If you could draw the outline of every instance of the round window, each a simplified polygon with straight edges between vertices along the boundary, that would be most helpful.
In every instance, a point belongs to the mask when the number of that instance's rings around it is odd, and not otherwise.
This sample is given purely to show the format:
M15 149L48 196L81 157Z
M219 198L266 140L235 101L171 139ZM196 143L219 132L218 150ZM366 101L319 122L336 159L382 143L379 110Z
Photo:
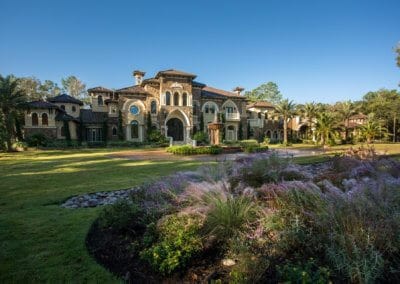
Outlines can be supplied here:
M135 115L139 114L139 108L136 106L134 105L130 107L130 113L134 115Z

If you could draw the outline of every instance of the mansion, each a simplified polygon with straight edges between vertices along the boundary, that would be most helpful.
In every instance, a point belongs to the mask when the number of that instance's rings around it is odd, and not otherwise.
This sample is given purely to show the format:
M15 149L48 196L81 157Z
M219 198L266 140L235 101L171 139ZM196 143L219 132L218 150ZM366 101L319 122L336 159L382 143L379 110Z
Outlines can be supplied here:
M134 142L143 142L147 139L146 135L150 118L152 129L157 129L173 143L192 143L191 136L199 130L207 131L207 125L223 117L225 141L237 141L241 132L243 139L265 135L274 140L280 140L282 136L282 123L278 118L271 115L274 110L273 106L266 102L260 102L249 104L242 94L243 88L237 87L232 91L221 90L196 81L196 75L172 69L157 72L154 77L144 78L146 72L138 71L133 72L135 84L127 87L115 90L99 86L87 90L92 104L89 109L83 107L83 102L65 94L50 98L45 101L35 101L29 103L29 109L25 114L25 137L40 132L52 139L66 139L66 126L68 126L71 139L80 139L84 141L93 142L104 141L107 134L107 140L116 140L121 139Z

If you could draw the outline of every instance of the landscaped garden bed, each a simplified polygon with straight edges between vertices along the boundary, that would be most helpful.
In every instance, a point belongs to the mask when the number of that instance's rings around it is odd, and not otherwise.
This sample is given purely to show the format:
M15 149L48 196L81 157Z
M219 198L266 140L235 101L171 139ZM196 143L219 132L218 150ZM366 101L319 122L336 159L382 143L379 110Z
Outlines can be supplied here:
M93 224L87 237L87 248L96 260L118 276L130 282L189 281L206 282L211 281L232 282L312 282L323 283L328 281L360 283L382 281L397 282L400 278L400 273L398 269L400 245L400 162L386 158L379 158L373 155L353 155L350 151L349 156L336 157L325 163L301 166L274 154L253 154L235 161L205 166L195 172L188 172L174 175L159 181L140 186L131 192L129 199L107 206Z

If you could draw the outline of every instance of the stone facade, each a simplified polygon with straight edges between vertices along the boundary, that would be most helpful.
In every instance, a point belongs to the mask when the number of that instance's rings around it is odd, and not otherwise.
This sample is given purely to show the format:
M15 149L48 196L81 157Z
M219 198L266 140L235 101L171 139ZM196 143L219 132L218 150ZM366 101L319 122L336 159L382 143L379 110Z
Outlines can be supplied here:
M256 103L248 105L245 97L241 95L242 88L238 87L232 91L221 90L195 81L196 75L172 69L157 72L154 77L144 79L145 72L139 71L133 71L134 85L115 90L102 87L95 87L87 90L90 97L90 109L82 108L83 103L67 95L63 95L43 101L30 102L30 110L25 113L25 134L30 135L36 131L40 131L51 138L65 139L64 126L68 123L72 139L80 138L84 141L93 142L103 141L106 128L108 140L119 140L119 129L122 125L122 132L123 140L135 142L143 142L147 140L148 119L150 115L152 129L158 130L174 144L190 144L192 135L199 131L207 132L209 123L220 122L224 125L220 132L224 134L223 140L228 141L250 138L258 138L267 136L274 140L280 140L282 136L282 123L273 113L274 107L267 103Z

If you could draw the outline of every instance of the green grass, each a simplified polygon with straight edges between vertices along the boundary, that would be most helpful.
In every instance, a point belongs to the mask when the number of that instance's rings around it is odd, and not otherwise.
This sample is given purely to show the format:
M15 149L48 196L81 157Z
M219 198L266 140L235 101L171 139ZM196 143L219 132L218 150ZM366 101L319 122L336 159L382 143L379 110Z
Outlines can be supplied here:
M99 149L59 151L34 151L11 154L0 154L0 282L117 282L118 280L93 260L88 254L84 243L87 232L92 222L98 215L100 208L80 209L72 210L59 207L60 203L69 197L78 194L127 188L177 171L195 169L201 162L194 161L139 161L111 158L107 156L122 150Z

